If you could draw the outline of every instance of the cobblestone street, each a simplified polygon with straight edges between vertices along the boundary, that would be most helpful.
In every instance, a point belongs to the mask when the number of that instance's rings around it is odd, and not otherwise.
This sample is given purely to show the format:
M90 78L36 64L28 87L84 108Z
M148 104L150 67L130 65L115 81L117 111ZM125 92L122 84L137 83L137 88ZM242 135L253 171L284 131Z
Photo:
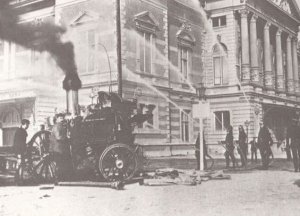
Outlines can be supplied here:
M41 187L2 187L0 193L0 201L1 205L0 212L1 216L11 216L15 215L26 216L44 215L59 216L82 216L87 215L91 216L96 215L107 216L138 215L165 216L184 215L188 216L193 215L279 215L299 215L300 207L299 203L300 197L300 188L294 183L300 180L300 173L295 173L290 169L277 169L274 164L271 170L265 171L259 170L237 171L228 172L231 176L231 180L214 180L208 181L196 186L187 186L179 185L150 187L152 186L141 186L137 184L129 185L125 185L125 190L117 191L112 189L104 188L70 187L61 187L57 186L53 189L41 190Z

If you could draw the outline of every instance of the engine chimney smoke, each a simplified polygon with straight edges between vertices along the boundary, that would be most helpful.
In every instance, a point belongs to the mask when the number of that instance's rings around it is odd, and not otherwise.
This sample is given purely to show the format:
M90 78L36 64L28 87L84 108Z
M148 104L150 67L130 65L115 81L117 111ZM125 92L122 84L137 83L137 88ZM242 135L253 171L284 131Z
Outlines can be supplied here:
M63 42L61 39L61 35L65 33L65 29L59 26L49 23L45 23L38 25L19 23L19 11L10 4L10 0L0 0L0 39L10 41L29 49L36 50L40 52L46 51L53 57L57 64L62 70L65 74L65 78L63 81L63 88L67 91L71 90L76 91L81 88L81 82L78 76L75 61L74 48L72 42Z

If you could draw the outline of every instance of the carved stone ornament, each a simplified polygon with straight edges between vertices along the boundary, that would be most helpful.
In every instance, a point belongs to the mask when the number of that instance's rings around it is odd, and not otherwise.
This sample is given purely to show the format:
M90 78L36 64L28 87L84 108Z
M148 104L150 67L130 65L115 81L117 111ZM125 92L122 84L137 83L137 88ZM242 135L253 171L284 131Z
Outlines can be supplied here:
M272 0L272 2L281 8L288 13L291 14L291 8L289 2L286 0Z
M239 13L242 15L240 16L246 18L248 15L249 13L250 12L244 9L240 10L239 9Z
M284 89L284 79L282 75L278 75L277 82L277 88L280 89Z
M264 27L264 30L269 30L269 29L271 25L271 23L269 22L267 22Z
M265 85L268 86L273 86L273 79L272 72L266 72L265 79Z
M179 44L189 47L191 47L195 44L196 40L192 33L192 29L191 25L186 22L183 22L179 29L179 30L176 34L176 36L178 40Z
M191 32L192 30L191 25L186 22L183 22L180 28L180 30L189 31Z
M134 16L134 20L136 25L136 28L141 30L144 31L146 31L155 34L156 31L159 30L158 25L159 27L159 23L154 16L153 14L148 11L146 11L139 13Z

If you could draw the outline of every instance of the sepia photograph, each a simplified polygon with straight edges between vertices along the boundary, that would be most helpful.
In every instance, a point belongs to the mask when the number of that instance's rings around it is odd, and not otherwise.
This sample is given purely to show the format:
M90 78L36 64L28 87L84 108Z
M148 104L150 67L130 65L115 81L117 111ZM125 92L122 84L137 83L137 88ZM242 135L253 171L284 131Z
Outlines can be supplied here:
M220 216L300 216L300 204L300 0L0 0L0 216L190 216L195 215Z

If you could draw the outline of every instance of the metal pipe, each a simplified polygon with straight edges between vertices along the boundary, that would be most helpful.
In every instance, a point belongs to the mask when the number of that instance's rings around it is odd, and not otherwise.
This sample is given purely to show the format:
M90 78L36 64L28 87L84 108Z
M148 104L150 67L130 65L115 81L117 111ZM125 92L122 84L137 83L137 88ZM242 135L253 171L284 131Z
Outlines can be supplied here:
M71 90L72 94L72 114L75 115L79 115L79 108L78 95L78 91L75 90Z
M110 79L109 88L109 92L113 91L112 90L112 86L111 88L112 82L112 74L110 60L106 47L101 43L98 43L99 45L103 47L107 57L108 63L110 74Z
M69 103L69 92L70 91L66 90L66 112L69 113L69 108L70 110Z

